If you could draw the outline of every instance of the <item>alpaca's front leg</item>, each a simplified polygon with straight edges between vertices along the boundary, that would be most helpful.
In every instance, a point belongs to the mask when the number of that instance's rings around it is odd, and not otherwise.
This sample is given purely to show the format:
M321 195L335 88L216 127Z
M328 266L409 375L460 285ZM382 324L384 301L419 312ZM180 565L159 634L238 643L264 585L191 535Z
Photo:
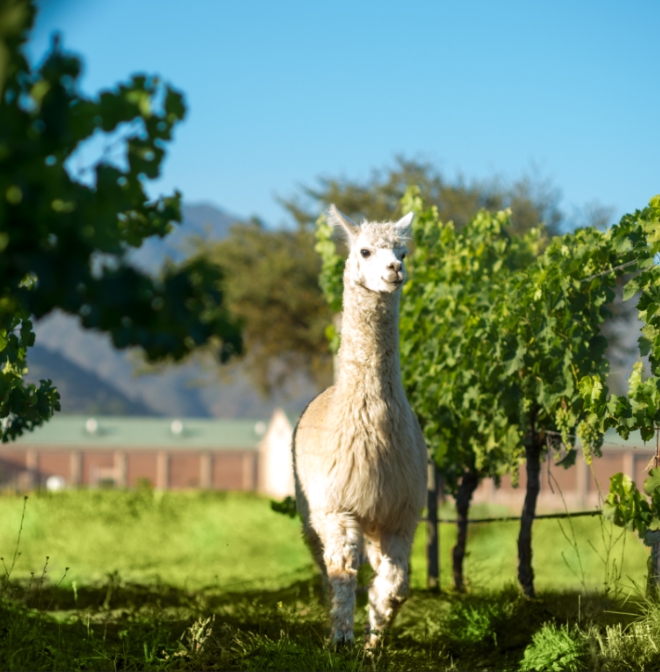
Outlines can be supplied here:
M332 640L335 645L351 644L354 640L354 614L359 552L362 544L362 535L358 523L347 514L325 514L322 519L314 521L324 546L323 557L332 594L331 618L332 622Z
M379 543L375 542L368 545L367 550L369 561L375 573L369 592L369 637L367 647L375 647L381 644L384 631L389 627L399 609L408 596L409 590L409 560L412 543L411 539L403 536L383 534Z

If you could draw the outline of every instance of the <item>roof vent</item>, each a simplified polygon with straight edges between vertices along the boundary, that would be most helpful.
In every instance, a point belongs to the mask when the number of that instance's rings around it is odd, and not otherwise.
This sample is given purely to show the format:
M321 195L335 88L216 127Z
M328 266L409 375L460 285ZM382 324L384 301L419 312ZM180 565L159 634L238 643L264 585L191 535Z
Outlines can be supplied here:
M182 420L176 419L171 422L170 429L171 433L176 436L179 436L183 434L184 426Z
M259 436L261 436L265 434L266 430L266 426L265 422L261 421L259 421L255 424L254 429L255 433Z
M95 418L91 417L86 420L85 425L85 431L89 434L94 435L98 433L99 427L98 421Z

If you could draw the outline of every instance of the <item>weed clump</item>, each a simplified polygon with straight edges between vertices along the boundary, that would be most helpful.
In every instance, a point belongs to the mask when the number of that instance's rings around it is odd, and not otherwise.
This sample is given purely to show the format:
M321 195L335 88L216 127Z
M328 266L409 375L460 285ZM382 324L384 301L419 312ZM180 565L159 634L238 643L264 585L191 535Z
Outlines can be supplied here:
M533 635L531 644L526 648L519 668L521 672L577 672L584 669L588 648L585 640L577 628L571 628L567 625L557 626L553 623L546 623Z

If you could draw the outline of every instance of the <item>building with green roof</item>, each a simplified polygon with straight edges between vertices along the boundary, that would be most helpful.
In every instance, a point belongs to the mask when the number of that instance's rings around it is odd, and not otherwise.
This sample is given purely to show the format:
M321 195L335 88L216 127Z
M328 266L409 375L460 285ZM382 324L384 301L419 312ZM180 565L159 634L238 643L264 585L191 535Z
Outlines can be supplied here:
M186 419L141 417L95 417L58 415L41 427L0 448L0 480L5 486L27 489L46 485L48 479L63 486L94 486L111 483L119 487L131 487L148 482L158 488L207 488L253 490L257 487L259 448L269 424L264 420Z

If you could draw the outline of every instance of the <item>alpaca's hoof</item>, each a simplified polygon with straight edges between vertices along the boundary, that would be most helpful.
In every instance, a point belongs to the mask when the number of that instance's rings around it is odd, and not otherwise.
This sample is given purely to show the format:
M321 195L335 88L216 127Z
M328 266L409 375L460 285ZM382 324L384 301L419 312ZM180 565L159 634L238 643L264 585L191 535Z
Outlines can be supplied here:
M352 647L354 644L354 636L352 632L346 632L342 633L335 633L333 636L333 646L337 651L346 649Z
M367 635L365 642L365 650L368 652L374 652L382 647L383 640L382 633L378 632L372 632Z

